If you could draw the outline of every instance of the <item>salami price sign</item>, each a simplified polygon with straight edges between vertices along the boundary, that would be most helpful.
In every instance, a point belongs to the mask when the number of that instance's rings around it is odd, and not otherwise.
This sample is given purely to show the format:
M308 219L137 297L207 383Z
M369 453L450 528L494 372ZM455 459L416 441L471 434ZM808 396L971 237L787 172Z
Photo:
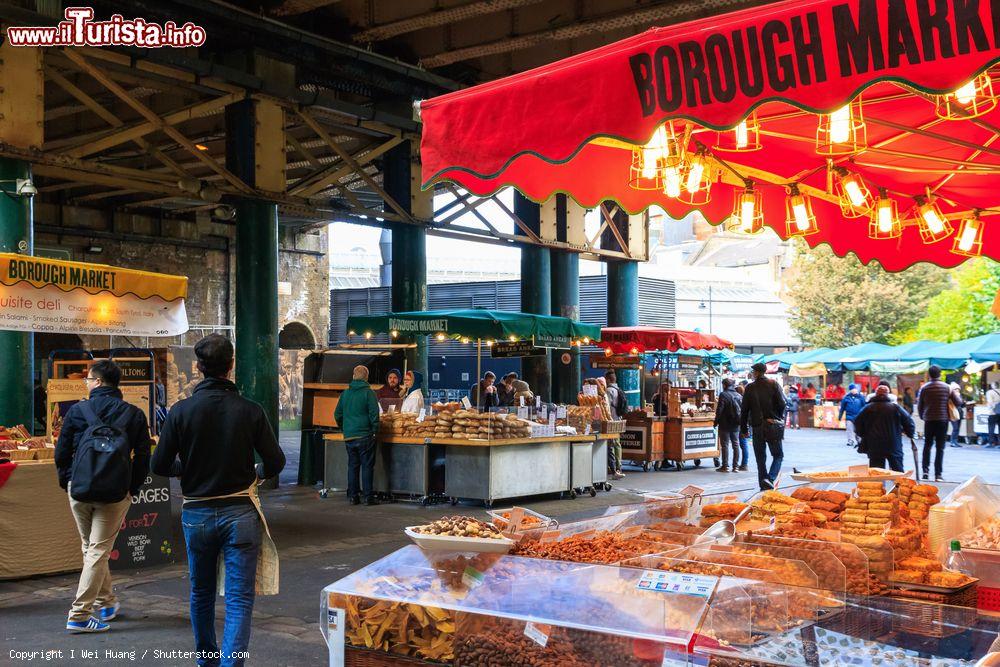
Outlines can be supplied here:
M113 569L132 569L173 562L179 557L177 551L182 545L174 541L173 534L169 479L150 474L134 498L124 520L111 554L110 565Z

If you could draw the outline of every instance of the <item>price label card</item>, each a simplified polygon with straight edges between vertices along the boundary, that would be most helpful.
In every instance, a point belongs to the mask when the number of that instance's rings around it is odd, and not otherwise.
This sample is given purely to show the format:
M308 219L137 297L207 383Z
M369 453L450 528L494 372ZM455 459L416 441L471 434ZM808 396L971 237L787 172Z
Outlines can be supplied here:
M524 405L525 407L525 397L522 395L518 397L519 399L519 405L523 407Z
M557 529L553 530L544 531L540 537L538 541L542 543L558 541L561 535L561 531Z
M549 632L551 631L551 626L544 624L532 622L527 622L524 630L524 634L542 647L546 647L549 636Z
M395 404L391 404L389 407L389 414L392 414L396 412L396 406Z
M869 467L866 463L865 465L853 465L848 468L848 476L869 476Z
M563 419L567 418L567 408L563 405L559 405L556 412L558 418Z
M517 408L517 417L523 419L529 419L529 408L523 405ZM523 403L523 396L522 401Z
M597 385L583 385L582 390L582 394L585 396L597 396L598 394Z
M465 568L462 577L462 581L465 586L470 589L476 588L484 582L485 574L470 566Z
M548 421L549 425L554 427L556 422L556 414L555 412L551 412L548 416Z
M466 410L471 409L472 405L468 397L463 397L461 402L463 406Z
M740 502L739 497L735 494L729 494L723 497L723 503L735 503Z
M426 410L425 408L421 408L421 409L416 420L419 423L424 421L426 416Z
M520 528L525 515L523 508L515 507L510 511L506 532L513 532Z
M326 626L323 633L327 643L329 652L329 667L343 667L345 663L345 631L346 615L344 609L329 607L327 613Z
M688 574L655 570L645 570L637 584L637 589L661 592L671 594L680 594L708 598L714 592L719 580L717 576Z
M543 421L547 419L548 415L548 411L547 407L543 407L538 410L538 412L539 418L543 420Z
M540 408L541 406L541 397L536 395L535 400L535 404L536 410Z
M687 485L679 491L682 495L690 497L694 496L703 495L704 489L700 487L692 485Z
M381 403L378 404L379 413L380 415L384 413Z

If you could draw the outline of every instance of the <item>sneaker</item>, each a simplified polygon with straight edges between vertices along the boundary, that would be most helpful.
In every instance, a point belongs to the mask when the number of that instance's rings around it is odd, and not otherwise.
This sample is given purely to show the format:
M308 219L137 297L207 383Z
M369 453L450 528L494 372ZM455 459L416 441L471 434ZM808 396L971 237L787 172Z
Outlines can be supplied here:
M747 465L743 465L739 467L739 471L748 471L748 467Z
M926 471L925 470L922 474L922 479L924 480L928 480L928 472Z
M762 491L773 490L774 488L773 484L769 479L765 479L760 482L760 490Z
M729 471L733 473L738 473L740 470L740 468L736 467L734 467Z
M936 475L934 479L935 482L940 483L945 481L944 478L938 475Z
M625 478L625 474L619 471L617 471L612 474L612 478L618 480Z
M91 615L86 621L68 621L65 628L73 633L95 633L109 631L110 625L102 622Z
M950 446L956 448L961 448L964 446L958 443L951 443Z
M120 609L120 603L113 604L115 605L103 607L99 609L99 615L100 621L105 622L105 623L113 620L117 617Z
M722 467L716 468L716 471L722 473L726 473L731 472L729 468L725 466L720 466Z
M360 504L360 497L358 496L351 496L350 498L349 496L349 501L350 505L356 505Z
M367 506L376 506L380 504L379 500L374 497L369 497L363 502Z

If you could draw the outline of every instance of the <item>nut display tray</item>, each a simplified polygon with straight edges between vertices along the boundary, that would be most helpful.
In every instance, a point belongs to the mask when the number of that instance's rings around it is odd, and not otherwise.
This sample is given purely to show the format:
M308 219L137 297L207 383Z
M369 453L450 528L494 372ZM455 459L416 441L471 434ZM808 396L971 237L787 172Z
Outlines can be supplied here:
M979 578L970 578L971 580L961 586L953 587L946 587L933 585L922 583L915 583L891 581L891 585L896 588L903 590L907 590L928 592L946 594L950 594L962 591L979 582Z
M506 538L495 539L489 538L462 537L447 535L436 535L420 533L413 530L417 526L405 527L404 532L412 541L422 549L432 551L468 552L489 553L508 553L515 543L511 540Z

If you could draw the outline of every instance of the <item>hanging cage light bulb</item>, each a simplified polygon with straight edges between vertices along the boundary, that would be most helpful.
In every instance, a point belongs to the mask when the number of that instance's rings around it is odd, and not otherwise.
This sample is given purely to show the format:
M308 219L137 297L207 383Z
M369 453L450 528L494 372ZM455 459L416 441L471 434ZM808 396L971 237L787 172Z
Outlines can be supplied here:
M444 341L446 337L444 333L437 333L436 336L436 340L439 341Z
M866 125L863 116L861 96L828 114L822 114L817 128L816 143L816 152L821 155L831 156L853 154L867 147Z
M874 199L871 192L860 175L838 166L835 170L836 177L834 185L843 216L851 218L868 216L874 204Z
M984 115L996 108L998 101L993 91L992 80L990 73L986 71L959 87L954 92L936 96L935 111L938 117L948 120L960 120L979 117Z
M786 211L786 235L790 237L795 236L805 236L813 234L819 231L815 216L812 210L811 201L809 197L800 193L798 184L790 184L789 193L786 197L785 205Z
M649 141L644 146L634 146L632 153L632 162L630 170L629 187L640 190L658 190L663 189L664 172L669 167L676 167L681 161L676 138L672 122L669 121L657 127Z
M729 152L750 152L760 150L762 146L760 139L760 126L755 112L729 130L717 132L716 140L713 150Z
M880 193L870 217L869 230L869 238L882 240L898 238L902 233L902 225L897 213L897 203L893 198L889 197L885 188L881 188Z
M984 223L980 217L979 211L975 211L971 216L964 219L956 236L952 248L952 252L969 257L979 257L982 253L982 240L984 227Z
M736 192L733 212L729 219L728 227L729 231L745 234L756 234L763 229L762 193L755 189L753 181L747 178L744 190Z
M942 240L952 234L954 230L949 220L943 215L935 201L925 197L916 197L916 216L921 237L924 243L934 243Z
M664 171L664 192L668 197L675 198L679 197L681 193L681 175L678 166L668 166Z
M699 145L698 149L685 165L683 175L684 185L678 197L680 202L694 206L703 206L711 200L711 191L713 183L717 177L717 170L714 165L704 146Z

